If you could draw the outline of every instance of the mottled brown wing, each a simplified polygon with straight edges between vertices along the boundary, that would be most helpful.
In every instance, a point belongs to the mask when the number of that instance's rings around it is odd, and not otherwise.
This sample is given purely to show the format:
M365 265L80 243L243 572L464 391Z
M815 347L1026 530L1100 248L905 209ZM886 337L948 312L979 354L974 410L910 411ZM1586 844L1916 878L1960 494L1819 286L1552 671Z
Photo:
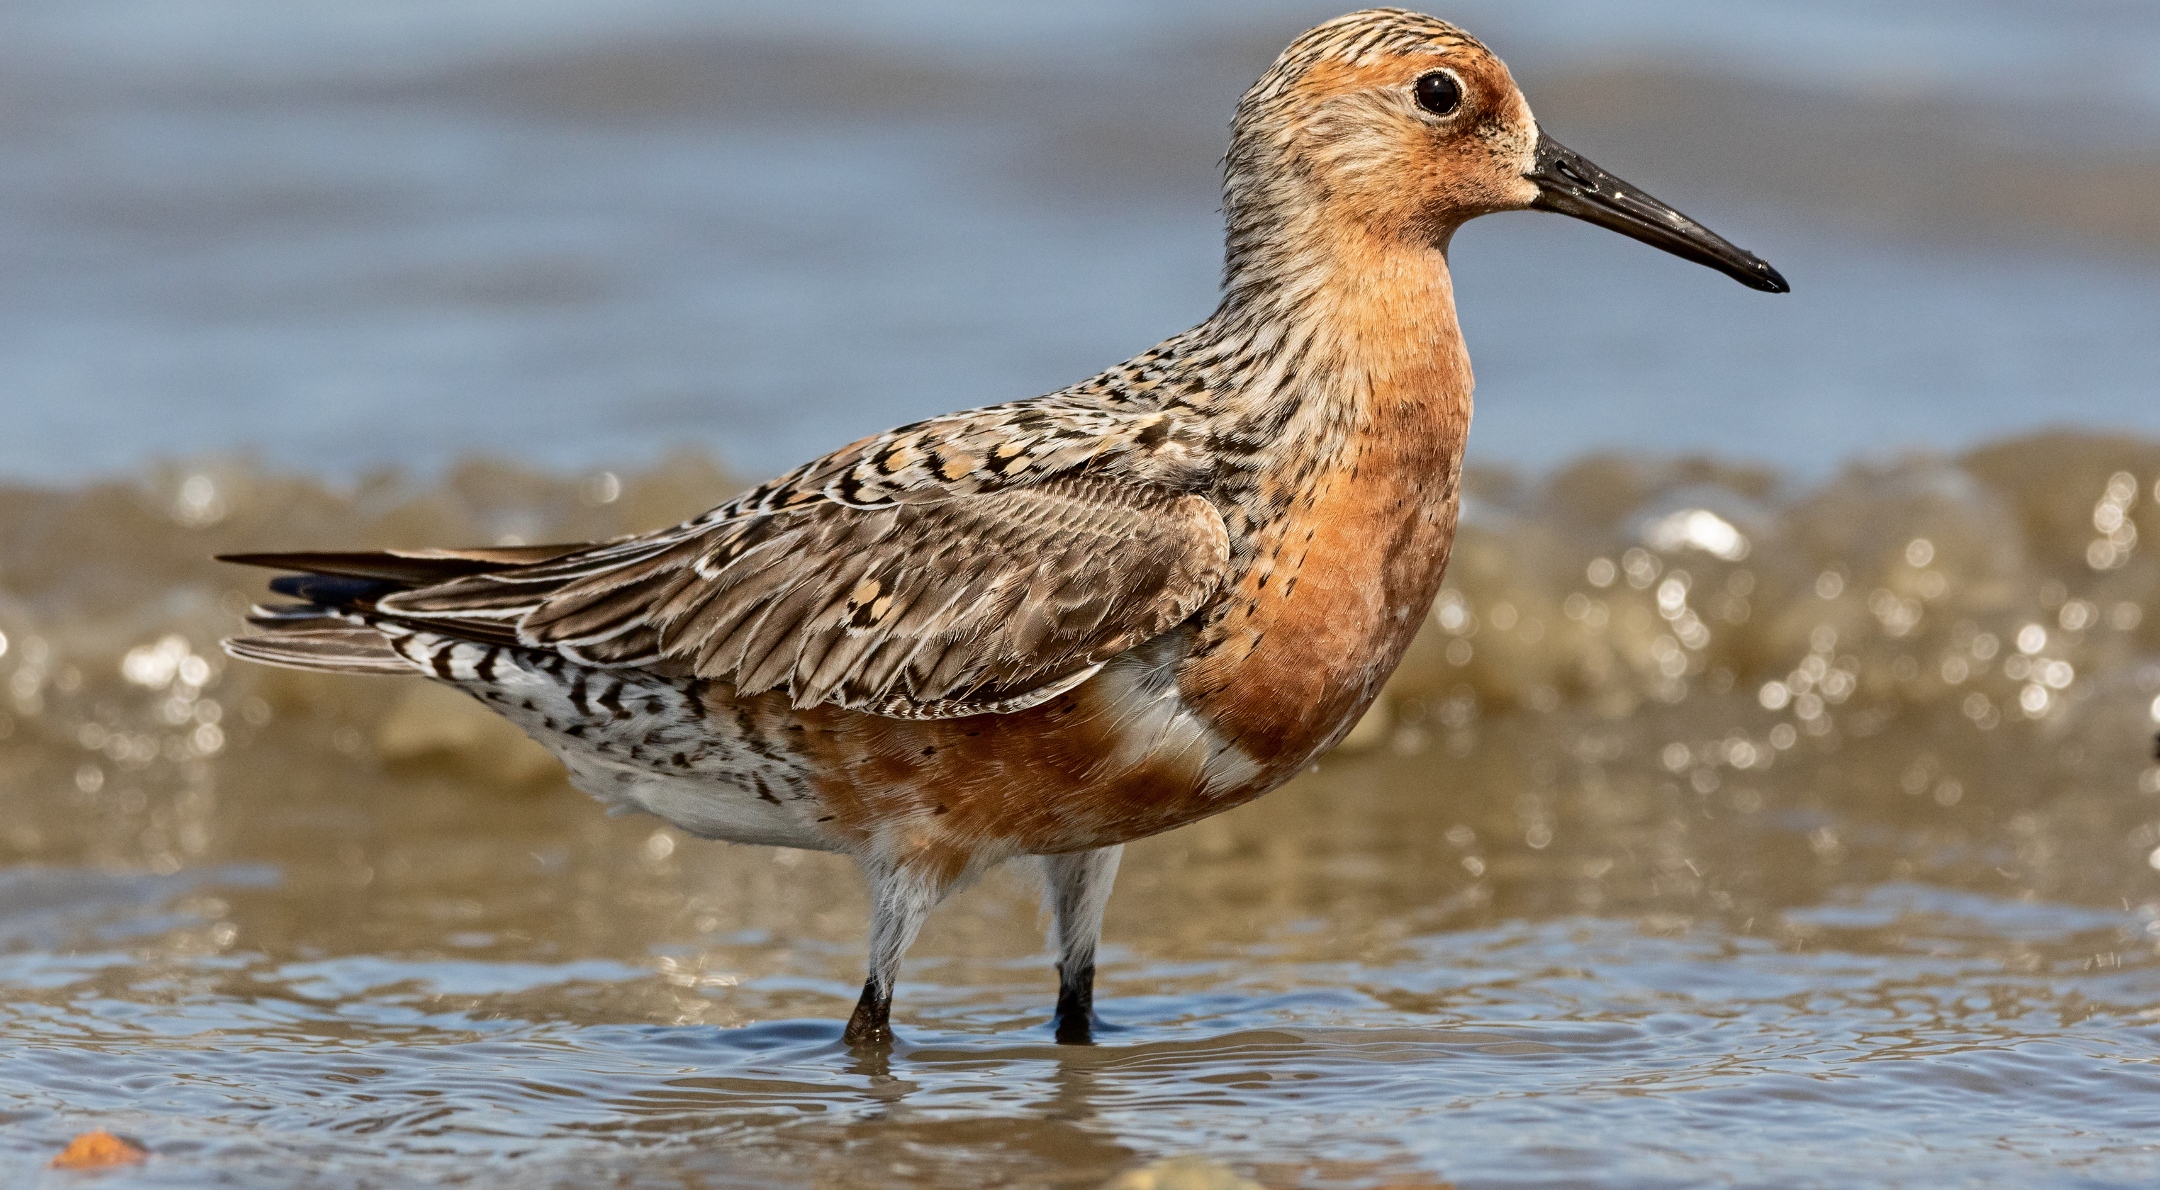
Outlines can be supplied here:
M826 502L723 522L536 592L517 581L517 572L472 578L388 598L383 610L417 618L516 618L521 639L607 666L669 662L752 693L786 688L797 706L829 703L895 717L934 718L1023 709L1077 685L1109 658L1179 625L1217 591L1228 565L1228 535L1219 513L1202 497L1089 477L1069 477L1025 487L873 508Z

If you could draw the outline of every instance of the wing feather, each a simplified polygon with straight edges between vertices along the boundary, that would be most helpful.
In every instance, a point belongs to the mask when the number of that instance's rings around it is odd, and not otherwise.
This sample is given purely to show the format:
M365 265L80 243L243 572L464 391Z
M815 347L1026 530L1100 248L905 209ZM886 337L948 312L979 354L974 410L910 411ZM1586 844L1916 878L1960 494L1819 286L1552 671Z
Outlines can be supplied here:
M784 688L798 706L826 703L897 717L947 717L1032 706L1082 681L1109 658L1176 627L1211 599L1228 572L1229 536L1219 512L1201 496L1083 473L991 490L877 504L769 496L747 512L670 529L645 543L614 542L586 556L555 557L520 570L469 576L382 598L380 609L399 618L469 621L468 617L512 620L523 644L563 648L598 663L670 665L733 683L746 694Z

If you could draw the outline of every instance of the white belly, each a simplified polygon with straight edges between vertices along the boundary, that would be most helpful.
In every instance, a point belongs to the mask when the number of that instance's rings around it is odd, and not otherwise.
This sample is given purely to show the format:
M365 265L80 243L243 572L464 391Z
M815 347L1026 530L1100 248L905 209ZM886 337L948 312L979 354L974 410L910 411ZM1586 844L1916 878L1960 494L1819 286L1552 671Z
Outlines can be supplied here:
M718 775L657 773L612 762L588 753L569 750L558 743L553 749L569 770L573 785L612 808L650 813L693 835L742 843L815 850L837 850L833 842L808 813L815 802L766 800L755 789L738 786Z

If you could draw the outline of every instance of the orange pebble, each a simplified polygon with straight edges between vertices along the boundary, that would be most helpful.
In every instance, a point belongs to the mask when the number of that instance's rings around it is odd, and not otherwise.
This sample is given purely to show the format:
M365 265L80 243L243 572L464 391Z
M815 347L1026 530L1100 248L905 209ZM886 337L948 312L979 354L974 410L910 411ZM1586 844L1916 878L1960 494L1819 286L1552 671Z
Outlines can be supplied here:
M146 1160L148 1152L136 1143L102 1130L97 1130L78 1135L49 1164L54 1169L88 1169L140 1163Z

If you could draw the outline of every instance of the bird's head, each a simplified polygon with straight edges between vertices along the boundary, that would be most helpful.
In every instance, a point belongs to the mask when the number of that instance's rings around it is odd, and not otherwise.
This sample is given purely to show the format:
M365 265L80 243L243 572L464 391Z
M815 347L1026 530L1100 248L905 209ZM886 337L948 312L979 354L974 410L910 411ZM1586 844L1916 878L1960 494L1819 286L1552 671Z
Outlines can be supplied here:
M1474 38L1441 20L1399 9L1370 9L1327 21L1297 38L1239 102L1225 186L1234 254L1268 250L1268 238L1343 228L1387 242L1442 247L1465 220L1496 211L1541 209L1579 217L1718 270L1760 291L1785 292L1789 286L1773 267L1545 136L1506 66Z

